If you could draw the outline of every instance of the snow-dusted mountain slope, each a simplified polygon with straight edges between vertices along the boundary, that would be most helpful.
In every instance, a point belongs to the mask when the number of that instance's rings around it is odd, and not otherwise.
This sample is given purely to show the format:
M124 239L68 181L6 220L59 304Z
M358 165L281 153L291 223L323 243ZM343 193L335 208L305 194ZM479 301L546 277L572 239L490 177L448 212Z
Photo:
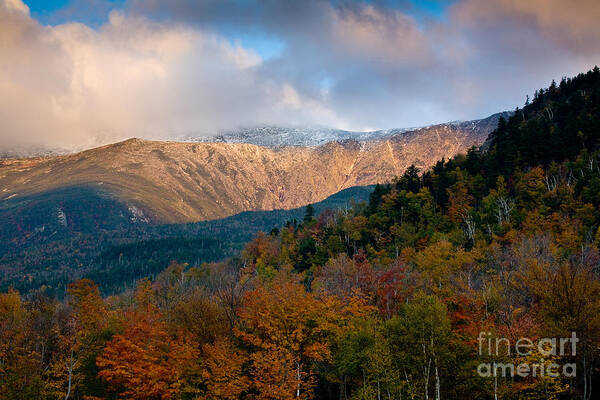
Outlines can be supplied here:
M449 129L458 130L486 135L496 127L500 116L508 117L510 113L502 112L483 119L467 121L459 121L414 128L400 128L370 131L350 131L330 128L308 127L286 127L267 125L224 131L215 136L209 135L191 135L184 137L182 141L195 142L212 142L245 143L268 147L298 146L311 147L316 147L329 142L348 140L366 141L386 139L396 136L424 130L436 130L441 131Z

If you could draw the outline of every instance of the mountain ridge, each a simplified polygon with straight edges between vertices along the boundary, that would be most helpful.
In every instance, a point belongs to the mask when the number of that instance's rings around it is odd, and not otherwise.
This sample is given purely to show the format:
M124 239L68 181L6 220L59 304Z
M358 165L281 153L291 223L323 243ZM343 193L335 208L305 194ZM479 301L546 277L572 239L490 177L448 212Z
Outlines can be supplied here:
M17 199L62 187L83 186L101 186L120 199L128 206L138 208L152 223L180 223L223 218L243 211L258 210L289 209L320 201L341 190L355 186L365 186L388 181L402 174L410 164L425 169L441 158L448 158L482 144L497 123L500 113L486 119L464 123L445 124L397 134L385 139L362 141L350 139L330 142L316 147L287 146L283 147L266 147L245 143L209 142L205 143L149 141L135 138L73 154L52 157L0 160L0 200Z
M262 125L232 129L219 132L216 136L206 135L190 135L183 137L182 141L202 143L209 142L244 143L248 143L266 147L280 147L291 146L316 147L334 141L341 141L349 139L364 141L387 139L397 135L427 129L437 128L445 126L456 126L464 128L475 123L487 120L496 121L499 116L509 117L511 113L504 111L485 118L461 121L461 120L415 127L382 129L367 131L354 131L323 127L289 127L274 125Z

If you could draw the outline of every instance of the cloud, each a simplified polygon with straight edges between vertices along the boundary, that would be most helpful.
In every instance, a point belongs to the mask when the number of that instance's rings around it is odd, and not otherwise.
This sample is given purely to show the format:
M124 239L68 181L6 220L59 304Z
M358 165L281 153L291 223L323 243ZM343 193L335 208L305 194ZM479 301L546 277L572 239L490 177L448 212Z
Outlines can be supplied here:
M306 99L288 83L274 81L261 71L262 60L258 54L231 43L217 34L178 24L161 24L140 16L127 16L118 11L112 11L106 24L96 30L79 23L69 23L52 27L42 26L30 17L27 7L17 0L4 1L0 6L0 92L0 115L3 121L2 146L8 148L19 145L51 146L61 148L84 148L134 136L159 139L179 137L190 134L211 134L220 129L269 121L304 124L316 120L329 124L342 123L316 99Z
M565 50L577 54L581 52L599 51L600 26L597 22L600 15L600 2L593 0L580 0L566 2L562 0L530 0L526 1L508 0L466 0L457 4L454 11L457 18L467 25L481 28L502 24L506 30L508 24L521 30L524 26L536 32L539 37Z
M416 22L411 18L398 11L381 10L371 5L365 5L359 7L336 9L331 10L331 17L333 29L332 41L343 46L343 51L350 55L360 58L374 59L386 63L396 63L415 62L420 63L426 60L430 49L424 33L418 29Z
M523 98L535 90L548 85L551 80L573 75L591 68L599 61L600 45L597 40L600 30L594 21L600 18L600 3L595 1L579 0L564 2L557 0L530 0L525 2L513 0L463 0L454 4L450 11L451 28L446 36L456 43L461 43L466 51L465 58L468 62L455 72L459 79L472 85L474 93L472 103L483 100L481 109L488 109L492 104L509 105L521 105Z
M19 0L0 0L0 116L4 125L0 133L1 147L25 144L60 147L82 148L134 136L157 139L176 138L191 134L214 134L220 129L264 123L286 125L324 125L350 129L402 127L481 117L520 105L526 95L560 77L572 75L594 66L600 54L599 29L600 6L597 1L578 0L567 3L557 0L459 0L450 2L443 19L417 17L404 3L394 6L387 2L356 2L252 0L237 1L131 0L109 13L107 22L96 28L73 22L44 27L30 16L28 7ZM276 56L264 59L252 46L252 35L275 39L283 46ZM108 10L100 0L93 0L96 9Z

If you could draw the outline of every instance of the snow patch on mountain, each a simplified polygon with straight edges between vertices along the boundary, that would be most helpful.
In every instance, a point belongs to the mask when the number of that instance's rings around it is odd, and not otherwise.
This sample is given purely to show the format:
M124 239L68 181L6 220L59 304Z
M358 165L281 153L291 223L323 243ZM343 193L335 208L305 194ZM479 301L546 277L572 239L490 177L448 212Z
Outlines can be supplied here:
M368 131L351 131L321 127L285 127L268 125L242 128L219 132L217 136L209 135L186 135L182 140L188 142L210 142L247 143L267 147L301 146L306 147L317 147L329 142L339 142L347 140L355 140L359 142L365 142L392 138L407 135L424 130L433 129L440 131L448 130L473 131L481 131L490 132L497 126L497 122L500 117L508 118L512 113L508 112L502 112L483 119L464 121L456 121L440 124L436 124L420 127L398 128Z
M304 147L317 147L327 143L348 140L364 141L384 139L401 132L409 131L415 128L382 130L362 132L360 131L351 131L329 128L299 127L259 126L258 127L240 128L236 130L225 131L219 132L218 136L187 136L182 140L190 142L215 142L238 143L247 143L267 147L301 146Z

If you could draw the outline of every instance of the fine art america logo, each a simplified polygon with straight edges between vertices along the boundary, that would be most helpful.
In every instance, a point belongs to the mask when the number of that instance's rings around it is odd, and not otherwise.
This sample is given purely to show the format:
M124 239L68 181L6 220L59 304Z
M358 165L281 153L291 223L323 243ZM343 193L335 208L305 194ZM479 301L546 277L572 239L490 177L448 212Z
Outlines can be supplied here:
M480 332L478 339L480 359L485 359L490 361L480 363L477 368L477 373L483 377L544 377L557 377L561 375L567 377L576 377L576 363L561 363L556 362L562 357L576 356L576 346L579 341L575 332L571 332L571 337L563 338L543 338L536 341L524 337L517 340L513 343L507 338L494 337L491 332ZM517 362L504 362L503 359L518 360Z

